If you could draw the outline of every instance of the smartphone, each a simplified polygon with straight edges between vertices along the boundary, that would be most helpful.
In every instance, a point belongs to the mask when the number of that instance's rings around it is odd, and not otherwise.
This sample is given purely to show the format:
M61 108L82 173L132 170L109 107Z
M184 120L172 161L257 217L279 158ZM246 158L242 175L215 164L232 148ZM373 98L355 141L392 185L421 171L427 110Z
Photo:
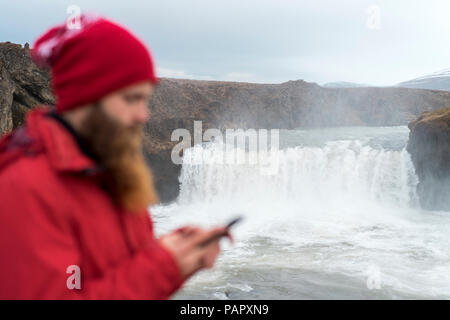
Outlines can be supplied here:
M216 234L208 239L202 242L197 246L202 247L209 245L210 243L219 239L222 237L227 236L227 234L231 227L242 220L244 218L241 216L230 221L226 226L226 231L222 233Z
M232 220L226 225L226 229L228 230L235 224L241 221L244 218L241 216L239 217L238 217Z

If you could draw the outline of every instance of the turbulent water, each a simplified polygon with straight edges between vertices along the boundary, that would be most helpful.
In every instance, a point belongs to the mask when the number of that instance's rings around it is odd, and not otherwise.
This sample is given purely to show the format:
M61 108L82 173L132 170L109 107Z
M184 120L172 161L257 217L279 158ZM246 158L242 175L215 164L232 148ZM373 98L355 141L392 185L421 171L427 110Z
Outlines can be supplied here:
M220 160L237 150L225 150L220 142L196 146L186 151L180 179L182 193L174 204L151 208L157 234L162 234L174 228L187 224L206 226L221 225L237 215L244 215L244 221L233 229L235 244L231 246L225 238L222 244L223 249L214 269L200 272L188 281L174 299L381 299L450 298L450 213L420 210L415 192L417 180L409 155L405 149L408 137L408 127L342 128L280 131L280 151L260 155L267 162L233 164ZM204 155L206 150L213 161L198 163L186 160ZM275 159L275 170L268 172L261 169ZM249 157L252 153L237 149Z

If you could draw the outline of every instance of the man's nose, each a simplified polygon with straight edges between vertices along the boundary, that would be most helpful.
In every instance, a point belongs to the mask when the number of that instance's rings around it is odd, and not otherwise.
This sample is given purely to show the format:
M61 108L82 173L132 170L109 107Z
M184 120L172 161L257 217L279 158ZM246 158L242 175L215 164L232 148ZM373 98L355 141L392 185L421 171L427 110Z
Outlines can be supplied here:
M150 116L150 113L149 108L147 103L140 105L135 114L135 123L145 124L149 120Z

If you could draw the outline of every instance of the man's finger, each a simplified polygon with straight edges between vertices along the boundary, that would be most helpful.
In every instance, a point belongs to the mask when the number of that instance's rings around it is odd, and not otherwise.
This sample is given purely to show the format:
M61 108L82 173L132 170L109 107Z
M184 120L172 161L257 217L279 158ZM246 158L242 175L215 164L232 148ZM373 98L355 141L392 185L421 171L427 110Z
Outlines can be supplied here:
M174 231L174 232L178 233L183 236L188 237L192 236L192 235L201 231L201 228L194 226L186 226L179 228Z
M213 264L216 257L220 250L220 248L218 242L212 242L211 245L200 247L195 251L194 256L195 261L197 261L197 270L201 270L200 269L212 267ZM211 261L211 254L213 253L214 257ZM217 246L217 248L213 248L213 246ZM208 260L208 256L210 256L209 258ZM214 251L214 253L211 252Z
M220 228L215 228L210 230L203 233L198 234L193 237L192 236L192 241L190 245L193 247L197 247L201 248L207 246L212 243L219 240L222 236L226 235L227 229L223 227L218 227Z
M229 231L228 229L226 232L226 236L230 241L231 244L234 244L234 240L230 232Z

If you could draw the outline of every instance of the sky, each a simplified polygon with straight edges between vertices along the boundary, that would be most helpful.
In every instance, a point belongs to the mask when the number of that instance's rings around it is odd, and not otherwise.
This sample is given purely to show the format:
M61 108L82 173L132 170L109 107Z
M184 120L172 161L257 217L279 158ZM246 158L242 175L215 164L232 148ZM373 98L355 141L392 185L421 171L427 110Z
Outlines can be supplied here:
M86 0L0 0L0 42L9 41L23 44L27 42L32 45L37 37L50 27L63 22L69 18L68 7L74 5L79 7L82 12L92 11L113 19L133 30L149 47L154 57L158 76L190 79L277 83L300 79L321 84L329 82L343 81L382 86L392 85L450 67L450 1L444 0L258 0L130 0L123 1Z

